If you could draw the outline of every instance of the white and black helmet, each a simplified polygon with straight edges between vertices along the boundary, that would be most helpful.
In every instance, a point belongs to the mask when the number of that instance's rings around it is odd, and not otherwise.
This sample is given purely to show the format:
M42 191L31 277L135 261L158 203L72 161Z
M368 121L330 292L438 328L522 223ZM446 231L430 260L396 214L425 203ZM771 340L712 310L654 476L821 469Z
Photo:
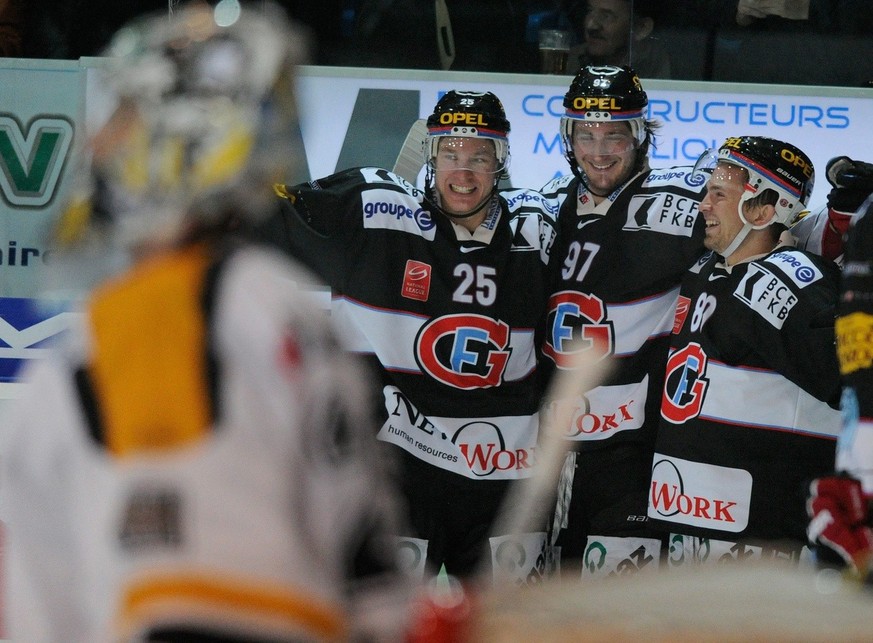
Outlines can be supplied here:
M769 189L776 191L777 197L775 205L776 213L770 223L778 223L788 226L807 205L814 186L815 174L813 163L805 153L793 145L771 138L755 136L729 137L718 150L717 161L744 168L748 173L749 177L740 205Z
M493 92L475 92L450 90L438 100L433 112L426 120L427 134L424 151L426 163L431 166L436 155L440 137L462 137L479 138L493 141L498 165L498 173L503 174L508 167L510 154L508 136L511 128L501 101Z
M774 224L790 226L804 210L814 187L815 173L812 162L806 154L793 145L771 138L755 136L730 137L716 150L707 150L698 160L694 170L714 168L719 162L743 169L749 176L737 206L737 214L743 226L728 246L720 253L726 258L738 249L751 230L760 230ZM766 223L754 225L746 218L745 203L765 194L771 190L775 196L773 203L775 213Z
M118 243L135 244L151 238L173 238L182 228L219 221L232 209L235 217L254 218L269 211L264 204L272 199L272 184L286 181L302 159L294 86L297 66L302 60L305 48L301 33L290 24L279 6L260 1L256 6L220 3L215 8L201 2L182 5L168 18L166 12L136 19L117 31L104 54L108 62L102 86L116 107L104 124L89 135L89 164L82 176L90 180L89 204L111 224ZM57 227L70 237L76 235L71 218Z
M646 156L652 137L646 118L648 98L635 71L631 67L605 66L586 66L578 71L564 97L563 104L565 110L560 122L560 130L565 156L574 173L578 176L579 168L572 145L573 129L576 122L602 123L607 122L624 122L628 124L632 135L637 142L639 161Z

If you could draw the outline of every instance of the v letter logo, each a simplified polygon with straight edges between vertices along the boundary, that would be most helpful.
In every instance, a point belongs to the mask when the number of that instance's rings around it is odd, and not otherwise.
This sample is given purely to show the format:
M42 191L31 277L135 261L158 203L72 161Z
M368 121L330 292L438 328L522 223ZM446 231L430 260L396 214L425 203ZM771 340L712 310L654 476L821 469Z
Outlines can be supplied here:
M70 121L59 117L40 117L31 122L24 132L16 120L8 116L0 116L0 191L7 202L14 206L39 207L46 205L54 195L73 140L73 126Z

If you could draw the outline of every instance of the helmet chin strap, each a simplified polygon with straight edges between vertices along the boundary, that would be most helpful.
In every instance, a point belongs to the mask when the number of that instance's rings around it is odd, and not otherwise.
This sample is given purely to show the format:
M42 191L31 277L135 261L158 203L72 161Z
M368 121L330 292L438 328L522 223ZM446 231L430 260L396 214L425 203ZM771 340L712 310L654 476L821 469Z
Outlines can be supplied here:
M760 230L766 228L771 222L759 225L754 225L748 222L743 211L743 207L744 203L755 196L753 192L746 191L737 206L738 211L738 215L743 224L743 226L725 250L719 254L726 260L736 251L752 230Z
M745 222L742 229L737 233L733 240L724 251L719 254L726 260L734 253L745 239L750 231L752 230L752 226Z
M575 176L578 178L586 190L596 196L604 198L608 197L618 186L605 193L601 193L597 191L591 186L587 180L587 174L576 165L573 168Z

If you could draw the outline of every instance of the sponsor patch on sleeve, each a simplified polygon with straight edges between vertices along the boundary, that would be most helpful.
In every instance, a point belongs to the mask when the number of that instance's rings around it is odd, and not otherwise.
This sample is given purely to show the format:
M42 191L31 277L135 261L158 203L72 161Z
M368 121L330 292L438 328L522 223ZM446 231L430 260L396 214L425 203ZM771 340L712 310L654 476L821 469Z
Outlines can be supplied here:
M794 251L784 251L770 255L761 262L775 265L789 277L796 284L798 288L803 288L810 284L815 282L823 277L822 273L807 256L800 252Z
M628 215L623 229L628 231L647 230L678 236L691 237L698 212L698 202L693 198L667 192L657 192L650 194L633 195L628 207Z
M401 295L407 298L422 301L428 301L431 279L432 267L428 264L411 259L407 261L404 273L404 278Z
M680 332L684 324L690 309L690 299L687 297L679 295L675 309L672 333L677 334Z
M435 224L429 211L422 208L420 203L409 195L392 190L372 189L365 191L362 195L362 201L363 227L370 229L384 229L401 231L419 235L429 240L433 240L435 233Z
M742 301L777 329L781 329L790 312L797 302L797 298L792 289L783 282L781 278L765 268L762 264L752 263L734 293L734 297Z

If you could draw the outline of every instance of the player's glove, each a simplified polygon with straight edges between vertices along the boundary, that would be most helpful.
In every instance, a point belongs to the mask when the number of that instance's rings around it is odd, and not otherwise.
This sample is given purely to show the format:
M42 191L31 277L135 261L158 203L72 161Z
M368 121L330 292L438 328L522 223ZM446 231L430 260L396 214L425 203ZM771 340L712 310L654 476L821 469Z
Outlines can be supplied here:
M873 191L873 164L853 160L846 156L831 158L826 167L826 177L832 188L827 197L827 223L822 230L820 255L836 261L842 256L847 233L852 216L860 207Z
M845 156L831 158L826 167L826 177L832 188L827 198L827 202L829 209L845 213L854 213L873 191L873 164L861 161L853 160Z
M868 513L868 502L858 480L847 476L835 475L816 479L811 483L807 509L810 520L807 530L808 541L815 547L818 560L821 564L848 567L850 572L864 578L868 573L868 562L873 554L873 530L867 525Z

